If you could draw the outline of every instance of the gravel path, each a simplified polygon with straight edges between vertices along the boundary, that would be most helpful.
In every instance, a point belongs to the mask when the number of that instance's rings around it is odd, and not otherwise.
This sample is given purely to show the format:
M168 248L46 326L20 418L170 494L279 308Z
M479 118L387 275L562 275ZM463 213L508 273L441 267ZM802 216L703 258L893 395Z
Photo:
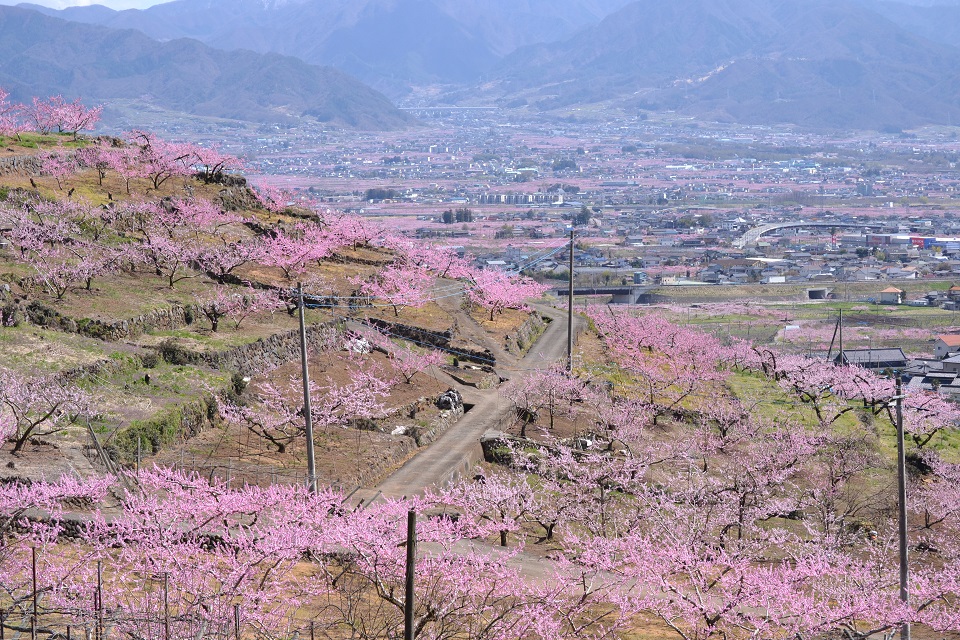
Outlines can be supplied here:
M430 446L420 452L377 486L373 494L396 498L421 494L425 488L432 486L444 486L469 471L482 457L480 439L484 433L499 426L502 419L510 414L512 407L496 390L481 391L469 389L464 392L464 403L474 405L466 415ZM504 377L523 376L526 371L547 366L566 357L566 314L548 307L537 307L539 312L552 320L541 337L525 357L504 366ZM584 324L583 318L575 317L575 330Z

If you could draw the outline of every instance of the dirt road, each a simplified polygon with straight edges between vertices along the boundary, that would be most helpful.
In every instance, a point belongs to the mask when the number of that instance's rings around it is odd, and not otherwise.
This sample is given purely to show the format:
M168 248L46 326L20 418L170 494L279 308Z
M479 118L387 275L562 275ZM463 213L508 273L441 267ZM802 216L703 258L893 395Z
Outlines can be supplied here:
M427 487L445 485L471 469L481 459L480 438L485 432L498 426L500 422L513 409L508 401L500 397L497 390L482 391L470 389L463 391L465 404L473 405L466 415L430 446L421 451L394 473L379 484L374 493L395 498L420 494ZM528 371L547 366L566 357L567 335L566 314L548 307L537 307L538 312L552 320L541 337L524 358L503 364L501 376L512 378L523 375ZM575 333L586 324L583 318L574 316Z

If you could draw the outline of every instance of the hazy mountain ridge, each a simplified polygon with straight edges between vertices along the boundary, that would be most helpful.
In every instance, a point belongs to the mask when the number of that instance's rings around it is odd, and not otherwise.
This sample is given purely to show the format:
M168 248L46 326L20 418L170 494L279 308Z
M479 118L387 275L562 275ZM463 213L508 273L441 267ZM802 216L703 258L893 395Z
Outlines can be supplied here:
M524 45L561 39L599 20L630 0L448 0L204 0L178 0L142 10L106 11L96 7L77 7L62 11L42 9L50 15L117 28L134 28L160 40L193 36L214 47L231 50L239 48L292 55L314 64L331 64L396 95L404 93L411 84L441 82L471 82L490 71L501 57Z
M955 2L951 4L922 5L918 6L886 1L870 3L872 7L879 13L903 27L930 40L944 44L960 47L960 2Z
M564 0L302 0L177 0L142 11L111 11L96 7L78 7L54 14L117 26L137 27L160 39L189 35L221 49L245 48L294 55L308 61L330 63L396 96L403 95L412 86L446 83L458 88L446 94L451 103L466 100L554 109L582 103L608 102L631 109L669 110L721 120L761 123L789 122L830 127L893 128L929 123L960 123L955 71L960 64L960 22L960 1L932 6L925 0L912 0L909 5L881 0L675 0L668 2L653 0ZM922 35L940 24L935 40Z
M496 73L504 103L523 92L540 108L554 108L576 103L617 100L631 108L668 109L721 120L763 123L786 122L835 127L872 128L908 126L929 122L960 123L954 78L960 62L960 50L924 39L857 3L813 1L788 3L771 0L678 0L668 3L639 0L567 41L524 48L506 58Z
M245 51L221 52L196 40L184 39L159 43L134 30L118 30L66 21L20 8L0 6L0 85L8 89L16 99L25 100L34 95L63 94L68 97L81 96L88 102L144 98L158 106L194 114L257 121L283 121L309 114L325 121L363 128L393 128L409 124L410 118L395 108L385 96L333 69L313 66L295 58Z

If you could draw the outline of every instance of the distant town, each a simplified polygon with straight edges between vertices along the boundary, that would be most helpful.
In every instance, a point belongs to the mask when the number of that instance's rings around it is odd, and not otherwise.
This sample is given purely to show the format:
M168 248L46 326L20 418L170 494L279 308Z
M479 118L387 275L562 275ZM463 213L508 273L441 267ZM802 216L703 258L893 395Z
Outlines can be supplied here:
M766 126L714 125L653 113L600 122L572 111L567 119L510 121L495 111L423 110L424 128L392 134L345 134L334 131L260 126L235 133L230 151L247 158L252 179L271 182L335 209L384 220L411 236L465 249L494 266L527 269L538 277L566 279L567 257L550 251L566 240L575 224L577 283L586 285L803 284L960 278L960 141L953 129L928 128L917 131L834 136ZM956 302L944 294L911 299L879 285L874 299L908 304L952 306ZM170 136L185 135L180 123L164 132ZM206 131L212 141L221 135L215 125Z

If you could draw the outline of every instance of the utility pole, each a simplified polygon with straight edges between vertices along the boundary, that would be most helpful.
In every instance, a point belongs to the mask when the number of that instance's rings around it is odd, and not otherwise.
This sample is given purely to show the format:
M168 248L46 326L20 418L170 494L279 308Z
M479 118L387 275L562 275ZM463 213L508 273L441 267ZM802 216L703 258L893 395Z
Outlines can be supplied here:
M406 553L405 593L404 608L404 640L414 640L414 630L415 583L414 585L416 554L416 511L408 510L407 527Z
M896 407L898 466L898 504L900 583L900 599L909 606L909 587L907 533L906 476L905 453L902 406L903 399L902 388L902 376L897 372L896 381ZM905 622L901 628L901 640L910 640L910 622Z
M31 636L32 640L37 640L38 614L38 595L37 572L37 561L36 546L31 546L31 553L32 581L32 604L31 627ZM99 562L98 564L98 587L99 585Z
M298 285L298 298L300 339L305 426L307 445L307 488L312 493L316 493L317 489L312 414L310 398L306 335L304 295L302 281Z
M105 635L103 615L104 606L103 601L102 574L102 561L98 560L97 563L96 610L97 619L96 622L96 636L97 640L103 640Z
M163 594L164 616L164 640L170 640L170 629L171 623L169 605L169 574L164 572Z
M567 333L567 371L572 373L573 367L573 317L574 295L574 242L575 234L574 227L571 225L570 235L569 258L568 306Z
M845 364L844 356L843 341L843 324L842 309L840 309L839 312L838 327L839 325L839 350L840 362L841 366Z

